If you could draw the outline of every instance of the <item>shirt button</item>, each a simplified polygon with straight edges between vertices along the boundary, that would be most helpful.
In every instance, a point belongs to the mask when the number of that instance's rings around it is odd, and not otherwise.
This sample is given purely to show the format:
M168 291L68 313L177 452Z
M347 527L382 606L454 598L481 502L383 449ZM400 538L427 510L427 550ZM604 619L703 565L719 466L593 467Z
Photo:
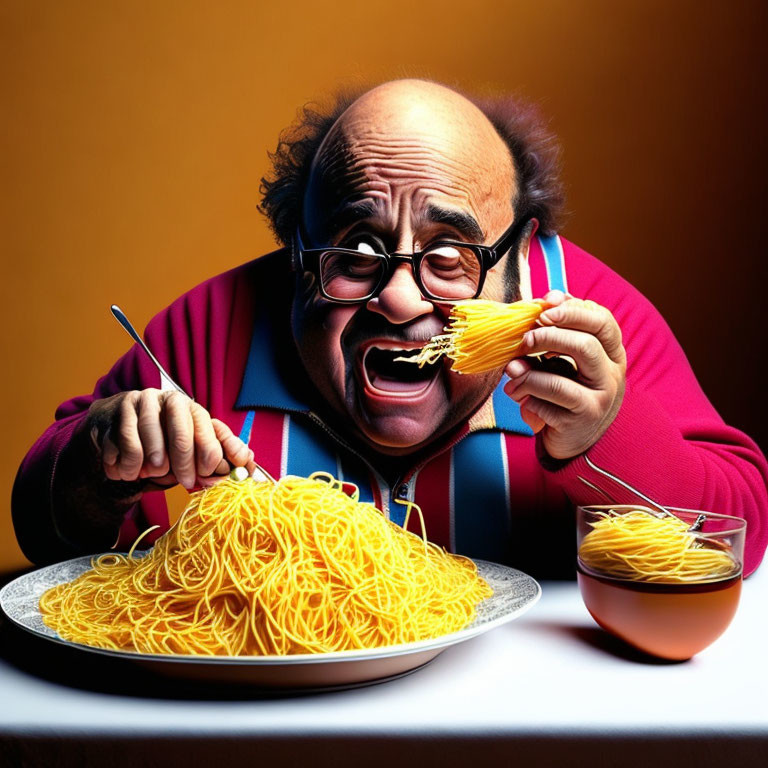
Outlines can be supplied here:
M409 490L408 484L405 483L400 485L397 491L396 495L398 499L407 499Z

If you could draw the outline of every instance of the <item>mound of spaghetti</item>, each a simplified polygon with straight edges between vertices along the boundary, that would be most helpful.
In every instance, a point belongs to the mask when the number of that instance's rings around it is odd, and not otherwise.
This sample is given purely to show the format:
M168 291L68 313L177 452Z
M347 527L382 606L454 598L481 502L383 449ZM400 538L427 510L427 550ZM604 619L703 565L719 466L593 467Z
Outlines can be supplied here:
M517 356L525 333L534 327L538 318L547 306L542 300L520 301L509 304L483 300L459 301L452 307L445 333L434 337L414 356L397 358L401 361L417 363L420 367L436 362L441 356L447 356L452 362L452 369L461 374L483 373L504 366Z
M621 513L611 510L595 513L600 518L590 523L592 530L583 538L578 554L580 562L592 571L615 578L646 582L683 583L719 580L737 574L740 567L729 552L716 546L717 542L710 542L701 534L691 531L685 522L671 515L660 517L646 510L639 509Z
M195 495L179 520L143 558L111 553L94 559L93 568L70 583L48 590L39 601L45 623L65 639L98 647L161 654L246 655L282 655L372 648L427 639L462 629L474 619L477 604L493 593L470 560L450 554L387 520L378 509L342 492L340 481L319 472L309 478L287 477L277 482L227 479Z

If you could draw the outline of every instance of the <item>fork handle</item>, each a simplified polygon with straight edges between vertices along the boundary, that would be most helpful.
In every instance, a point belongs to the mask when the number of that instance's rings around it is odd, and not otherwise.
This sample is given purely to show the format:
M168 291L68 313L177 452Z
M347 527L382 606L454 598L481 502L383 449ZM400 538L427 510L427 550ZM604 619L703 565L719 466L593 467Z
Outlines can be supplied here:
M191 398L185 390L172 379L154 355L121 309L117 305L113 304L110 308L111 312L118 322L131 337L142 349L148 356L157 368L160 374L162 380L166 385L166 387L177 391Z

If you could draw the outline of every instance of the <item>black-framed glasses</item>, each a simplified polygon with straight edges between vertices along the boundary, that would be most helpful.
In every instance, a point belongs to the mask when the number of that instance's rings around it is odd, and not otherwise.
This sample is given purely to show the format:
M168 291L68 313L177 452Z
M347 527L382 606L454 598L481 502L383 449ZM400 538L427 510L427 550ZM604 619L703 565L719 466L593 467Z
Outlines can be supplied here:
M481 293L487 272L512 248L517 245L530 219L522 218L510 226L494 245L489 246L449 240L435 241L425 250L409 254L387 253L382 242L373 235L366 235L358 249L331 247L305 249L298 228L296 233L295 256L298 268L313 273L317 279L321 294L327 299L339 303L355 303L367 301L378 295L400 263L410 263L415 281L425 298L440 301L453 301L477 298Z

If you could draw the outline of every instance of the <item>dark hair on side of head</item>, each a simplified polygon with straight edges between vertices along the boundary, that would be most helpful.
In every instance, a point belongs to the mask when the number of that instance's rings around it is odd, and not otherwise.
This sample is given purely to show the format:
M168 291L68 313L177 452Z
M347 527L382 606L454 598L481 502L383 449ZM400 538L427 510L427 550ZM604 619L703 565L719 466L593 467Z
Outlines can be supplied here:
M485 114L509 148L518 178L516 198L513 202L516 217L536 218L539 223L539 232L546 235L555 235L563 224L565 197L564 188L561 179L560 146L555 136L550 131L534 106L513 98L478 99L466 96Z
M510 150L517 174L517 193L513 205L516 217L537 218L540 232L547 235L555 234L562 223L564 202L564 192L560 177L559 145L533 106L512 98L480 99L464 94L471 101L486 115ZM288 246L301 222L304 196L313 159L324 139L337 119L368 88L340 91L327 109L311 103L299 109L296 121L280 135L275 152L269 154L272 165L272 174L261 179L260 191L263 200L257 209L267 217L272 231L282 245Z
M357 90L345 90L337 93L330 106L325 108L313 103L306 104L298 110L296 122L281 132L275 152L268 154L273 167L270 176L261 178L260 191L263 200L257 209L267 217L271 229L278 241L285 246L289 245L301 220L304 194L308 181L312 162L325 137L341 114L367 89L361 88Z

